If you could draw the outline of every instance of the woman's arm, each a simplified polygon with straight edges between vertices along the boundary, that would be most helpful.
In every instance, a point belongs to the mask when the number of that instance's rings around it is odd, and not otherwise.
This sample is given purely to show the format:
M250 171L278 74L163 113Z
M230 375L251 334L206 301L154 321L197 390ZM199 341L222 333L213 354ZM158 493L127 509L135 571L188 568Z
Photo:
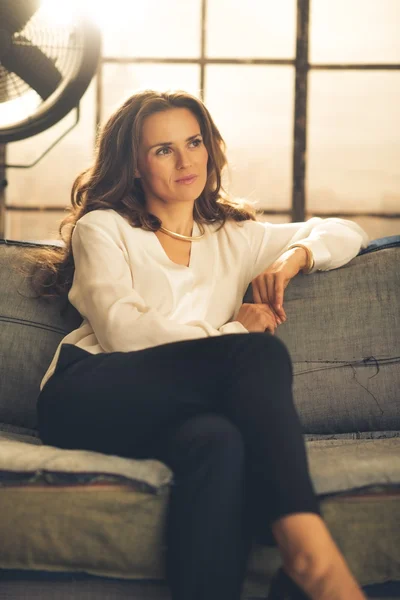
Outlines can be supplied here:
M73 232L72 245L75 267L73 283L68 296L69 300L84 318L88 320L101 346L106 352L117 351L130 351L175 341L220 335L226 333L243 333L247 330L239 323L227 323L217 330L205 321L197 320L182 324L162 316L158 311L149 307L134 288L132 282L131 272L119 240L114 240L111 235L96 224L78 222Z
M246 221L248 239L252 260L252 271L250 275L250 281L271 265L292 244L298 242L307 246L313 252L314 266L310 272L331 270L344 265L354 258L360 250L368 245L369 236L360 226L351 220L336 218L326 218L314 217L305 222L278 224L255 221Z

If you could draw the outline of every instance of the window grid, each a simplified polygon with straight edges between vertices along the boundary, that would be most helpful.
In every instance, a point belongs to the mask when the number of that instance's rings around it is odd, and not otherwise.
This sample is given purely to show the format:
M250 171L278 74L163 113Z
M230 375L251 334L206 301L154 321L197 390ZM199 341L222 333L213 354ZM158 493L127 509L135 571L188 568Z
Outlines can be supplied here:
M308 73L312 70L400 70L400 64L387 63L371 64L340 63L336 64L309 64L310 0L297 0L296 53L294 59L271 59L249 58L243 59L207 58L205 54L207 29L207 8L208 0L201 0L201 33L200 54L199 58L149 57L123 57L101 56L97 70L96 87L95 127L97 131L102 119L103 78L102 69L105 64L155 63L160 64L187 64L200 65L200 98L204 102L205 82L205 69L207 65L215 64L222 65L278 65L293 66L295 71L294 121L292 168L292 205L290 209L263 209L263 215L290 215L292 222L305 221L307 212L306 203L305 180L307 161L307 119ZM313 214L323 217L353 217L400 218L400 213L360 212L351 212L313 211ZM64 208L56 206L24 206L15 204L3 207L2 221L4 222L5 210L53 211L64 212Z

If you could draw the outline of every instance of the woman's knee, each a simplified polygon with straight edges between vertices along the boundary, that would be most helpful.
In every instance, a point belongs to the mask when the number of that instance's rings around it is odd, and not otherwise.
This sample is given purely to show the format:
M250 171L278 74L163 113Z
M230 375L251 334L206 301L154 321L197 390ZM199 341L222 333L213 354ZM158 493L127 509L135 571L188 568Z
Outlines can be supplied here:
M189 420L185 424L180 434L186 441L186 451L204 455L211 457L213 461L220 460L242 465L244 461L245 450L243 437L241 432L238 427L223 415L215 413L205 413Z
M254 332L242 337L247 341L248 357L248 362L250 366L255 364L268 367L269 372L276 370L277 373L284 372L286 378L286 366L292 378L293 374L293 369L291 355L285 343L279 338L267 333Z

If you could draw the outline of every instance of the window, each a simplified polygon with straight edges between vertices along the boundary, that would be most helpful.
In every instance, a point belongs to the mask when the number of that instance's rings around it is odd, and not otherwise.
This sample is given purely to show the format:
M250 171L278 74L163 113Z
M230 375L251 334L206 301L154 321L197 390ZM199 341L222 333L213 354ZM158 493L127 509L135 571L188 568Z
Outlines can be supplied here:
M136 3L114 0L112 4L96 4L96 18L103 31L103 53L99 71L82 101L80 124L33 169L8 171L7 206L7 238L48 239L54 231L51 220L36 212L36 225L27 228L20 225L27 216L25 209L53 209L52 215L58 223L68 202L73 178L90 163L93 150L95 129L127 95L142 87L186 89L204 100L227 144L229 167L224 182L232 194L257 200L266 220L277 222L306 220L312 216L340 216L359 222L373 238L398 233L400 226L400 139L398 135L400 120L400 38L397 32L400 19L400 2L396 0L317 0L250 0L246 3L236 0L171 0L167 4L158 0ZM60 122L50 130L33 138L12 144L7 149L9 162L22 162L38 154L38 146L48 142L65 124Z

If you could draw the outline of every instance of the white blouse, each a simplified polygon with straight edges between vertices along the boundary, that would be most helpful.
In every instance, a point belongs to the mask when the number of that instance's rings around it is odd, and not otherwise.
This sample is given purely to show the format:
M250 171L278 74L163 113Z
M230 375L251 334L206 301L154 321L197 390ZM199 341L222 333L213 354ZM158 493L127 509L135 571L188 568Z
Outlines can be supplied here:
M277 224L250 220L239 222L230 220L217 232L218 224L204 225L205 235L198 241L192 242L189 266L177 264L168 257L155 233L131 226L127 220L113 209L91 211L77 221L72 237L72 248L75 266L74 276L68 299L83 317L81 325L62 339L40 385L41 390L54 371L62 343L73 344L93 354L117 351L134 351L172 342L232 333L248 333L247 329L235 319L248 286L255 277L270 266L292 243L300 242L310 248L314 257L314 266L311 272L331 270L346 264L370 241L367 233L355 222L338 218L312 218L305 222ZM199 225L194 221L193 236L200 235Z

